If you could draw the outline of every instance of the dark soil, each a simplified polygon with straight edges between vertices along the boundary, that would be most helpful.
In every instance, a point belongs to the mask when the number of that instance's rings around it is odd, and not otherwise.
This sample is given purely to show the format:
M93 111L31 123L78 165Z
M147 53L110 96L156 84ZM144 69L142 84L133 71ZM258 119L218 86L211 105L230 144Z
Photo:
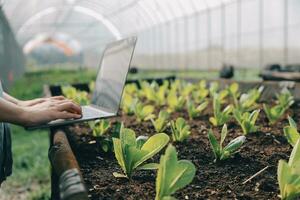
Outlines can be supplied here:
M214 158L207 136L207 132L211 125L208 121L209 115L208 113L194 120L189 120L192 133L189 139L182 143L174 143L178 152L178 158L191 160L195 165L197 169L196 175L192 183L185 188L177 192L174 196L179 199L257 199L261 200L272 199L278 199L279 190L277 180L277 164L280 159L288 160L292 148L287 142L283 135L283 127L288 124L287 120L282 120L274 125L269 126L263 111L262 110L257 124L260 126L259 132L247 135L247 141L236 155L232 158L224 162L217 164L213 162ZM85 125L81 124L69 128L69 136L83 174L84 180L88 189L90 198L94 200L103 199L126 199L130 200L137 199L141 199L150 200L155 198L155 183L156 171L136 171L131 180L115 178L112 174L116 172L122 173L118 164L113 154L106 154L101 151L97 143L94 143L95 138L90 135L90 131ZM119 121L123 121L127 127L135 130L138 135L153 135L155 132L150 122L137 123L134 117L130 116L123 116L111 119L112 123ZM233 120L228 124L229 134L225 144L231 139L243 134L241 129ZM292 115L296 122L300 121L300 106L294 106L287 114ZM269 166L264 172L245 184L243 182L262 169ZM172 114L173 119L179 116L183 116L188 120L188 114L185 111ZM221 127L214 129L216 135L220 132ZM159 154L152 161L159 162ZM170 134L168 130L164 132ZM163 150L160 155L165 152Z

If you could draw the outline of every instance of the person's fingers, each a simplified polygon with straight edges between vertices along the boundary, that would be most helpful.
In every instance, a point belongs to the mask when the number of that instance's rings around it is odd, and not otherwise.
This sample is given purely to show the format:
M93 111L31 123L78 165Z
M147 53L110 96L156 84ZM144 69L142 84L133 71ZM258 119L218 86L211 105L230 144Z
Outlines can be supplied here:
M50 99L55 100L63 100L67 99L63 96L53 96L55 97L50 97Z
M81 107L74 103L69 101L69 102L64 103L59 105L56 106L58 107L56 107L58 111L68 111L74 113L81 114L82 110L81 112Z
M81 115L73 113L67 112L63 112L57 111L55 115L56 117L56 119L71 119L75 118L76 119L81 118Z

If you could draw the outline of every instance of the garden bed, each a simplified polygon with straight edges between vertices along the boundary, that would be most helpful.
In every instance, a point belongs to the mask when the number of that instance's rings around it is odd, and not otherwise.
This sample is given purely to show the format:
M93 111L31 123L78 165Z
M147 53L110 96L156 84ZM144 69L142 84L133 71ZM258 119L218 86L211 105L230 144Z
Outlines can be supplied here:
M263 112L257 121L261 128L256 133L247 135L246 143L234 157L219 164L213 163L214 157L207 136L207 132L211 125L208 120L208 116L212 113L206 113L201 117L188 121L191 127L191 135L184 143L173 143L179 153L179 158L191 160L195 165L197 169L196 175L192 183L185 188L176 193L175 197L179 199L278 199L279 191L277 181L277 166L279 158L287 160L292 149L283 136L283 128L288 122L284 120L270 127ZM89 128L83 124L68 127L67 132L82 172L91 199L155 199L155 183L156 171L137 171L134 175L131 181L124 179L118 179L113 176L113 172L121 172L120 168L113 154L104 154L94 141L96 139L91 136ZM137 123L134 116L123 116L112 119L112 123L119 121L123 121L126 127L133 129L139 135L151 135L156 132L150 122ZM242 134L242 129L233 121L229 123L229 136L225 142L237 136ZM294 117L295 121L299 122L299 114L300 108L297 105L287 112ZM250 177L267 166L269 167L262 173L247 183L243 184ZM179 116L189 119L186 112L181 112L172 114L173 119ZM154 161L159 162L159 157L155 156ZM220 131L220 127L213 130Z

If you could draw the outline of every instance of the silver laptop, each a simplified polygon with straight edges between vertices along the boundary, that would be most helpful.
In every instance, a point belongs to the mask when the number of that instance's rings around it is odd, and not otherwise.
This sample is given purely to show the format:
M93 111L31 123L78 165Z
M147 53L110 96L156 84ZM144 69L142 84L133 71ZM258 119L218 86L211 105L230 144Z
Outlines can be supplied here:
M86 106L82 106L82 118L78 119L64 120L61 119L53 121L49 123L37 126L32 126L24 127L29 130L52 127L66 125L86 121L94 120L102 118L106 118L116 116L118 112L120 104L125 83L137 40L137 38L135 37L125 39L121 40L108 44L104 51L101 61L96 80L95 85L95 89L93 94L92 101L91 105Z

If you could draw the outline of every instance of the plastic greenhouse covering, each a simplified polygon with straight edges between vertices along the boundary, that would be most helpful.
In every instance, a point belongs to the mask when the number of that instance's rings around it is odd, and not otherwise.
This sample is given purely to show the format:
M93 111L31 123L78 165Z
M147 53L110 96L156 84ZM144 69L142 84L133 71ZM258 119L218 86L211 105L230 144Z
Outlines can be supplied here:
M33 56L43 63L62 62L66 61L59 53L63 53L68 58L68 62L78 63L83 66L94 67L98 65L100 55L104 47L108 42L131 35L137 35L139 39L133 63L136 67L148 69L173 69L177 70L196 69L217 69L226 63L239 68L259 68L271 63L285 64L290 63L299 63L300 31L300 0L53 0L49 1L33 0L24 1L20 0L8 0L3 2L3 9L15 34L17 40L22 47L25 54ZM40 52L52 52L52 56L43 57ZM54 53L53 49L57 49L58 53Z

